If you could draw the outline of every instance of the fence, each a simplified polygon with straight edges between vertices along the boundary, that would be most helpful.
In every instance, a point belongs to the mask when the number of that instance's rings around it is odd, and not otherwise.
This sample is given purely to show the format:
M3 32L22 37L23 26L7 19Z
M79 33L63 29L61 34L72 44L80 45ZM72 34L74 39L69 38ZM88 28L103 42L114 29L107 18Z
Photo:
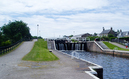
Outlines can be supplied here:
M24 39L20 39L22 40L16 42L16 43L6 46L0 47L0 55L4 54L12 50L16 47L23 41L24 41Z

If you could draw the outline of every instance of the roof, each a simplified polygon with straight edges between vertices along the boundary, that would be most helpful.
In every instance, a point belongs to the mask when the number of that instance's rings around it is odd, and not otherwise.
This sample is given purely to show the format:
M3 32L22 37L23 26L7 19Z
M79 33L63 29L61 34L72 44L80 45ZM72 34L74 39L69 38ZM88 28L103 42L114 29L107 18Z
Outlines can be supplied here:
M108 34L110 31L111 30L104 30L99 34Z
M117 37L120 37L118 38L123 37L124 37L129 35L129 31L124 31L126 32L120 32Z
M84 34L75 35L72 37L82 37L83 35L87 35L85 34L92 35L88 33L84 33Z

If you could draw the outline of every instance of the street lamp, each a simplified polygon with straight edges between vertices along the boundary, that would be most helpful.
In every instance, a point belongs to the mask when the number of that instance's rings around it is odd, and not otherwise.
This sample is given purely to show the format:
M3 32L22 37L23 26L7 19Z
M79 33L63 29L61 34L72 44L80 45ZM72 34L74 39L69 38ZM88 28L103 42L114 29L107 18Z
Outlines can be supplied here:
M38 39L38 29L39 25L37 23L37 41Z

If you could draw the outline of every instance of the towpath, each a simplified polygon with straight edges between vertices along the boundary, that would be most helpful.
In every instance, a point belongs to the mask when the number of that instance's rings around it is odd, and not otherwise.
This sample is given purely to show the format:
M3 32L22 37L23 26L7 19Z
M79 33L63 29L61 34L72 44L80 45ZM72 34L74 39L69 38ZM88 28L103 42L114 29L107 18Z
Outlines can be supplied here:
M115 45L121 48L128 49L129 49L129 48L126 48L126 46L113 42L110 42L110 43Z
M18 63L23 62L21 60L23 56L27 54L32 48L34 44L34 42L37 40L32 40L34 41L24 42L23 43L23 44L15 50L5 55L0 57L0 79L18 79L21 75L22 77L22 72L20 75L18 72L23 69L19 68L21 67L18 67Z
M48 62L39 62L23 61L21 60L23 56L27 54L32 48L36 40L31 41L25 42L22 45L15 50L5 55L0 57L0 79L95 79L89 75L83 72L86 70L90 70L88 68L89 64L87 63L85 63L79 60L74 59L73 61L69 56L65 55L58 51L53 50L53 53L60 58L60 60Z

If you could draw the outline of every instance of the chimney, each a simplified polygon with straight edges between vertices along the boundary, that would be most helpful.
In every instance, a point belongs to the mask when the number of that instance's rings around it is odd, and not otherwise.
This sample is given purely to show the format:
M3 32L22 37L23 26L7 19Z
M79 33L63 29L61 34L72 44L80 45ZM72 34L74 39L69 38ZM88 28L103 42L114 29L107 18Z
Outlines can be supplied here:
M103 28L103 32L105 30L104 26Z
M112 26L111 29L112 31Z
M121 32L122 32L121 28L120 31Z

